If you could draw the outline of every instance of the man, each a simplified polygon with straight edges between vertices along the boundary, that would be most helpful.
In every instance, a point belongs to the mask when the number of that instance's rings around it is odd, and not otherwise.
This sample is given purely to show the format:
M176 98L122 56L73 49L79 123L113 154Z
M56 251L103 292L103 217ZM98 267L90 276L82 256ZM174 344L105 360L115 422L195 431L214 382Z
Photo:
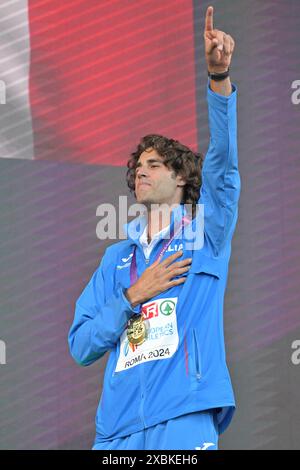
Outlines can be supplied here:
M233 391L226 363L223 332L223 301L226 286L232 236L236 225L240 190L237 155L236 116L236 86L231 84L228 71L235 44L231 36L213 28L213 7L207 9L204 35L206 59L209 75L207 90L210 132L210 145L204 161L201 175L202 157L180 143L159 135L149 135L144 137L128 163L127 181L138 201L147 207L146 215L133 220L126 227L128 239L110 246L106 251L99 267L77 301L74 321L69 334L70 352L78 364L85 366L91 364L111 350L105 373L103 390L96 417L96 438L92 449L217 449L219 436L230 423L235 407ZM204 231L203 244L194 249L182 228L195 227L195 202L204 204ZM183 202L193 205L191 216L183 207Z

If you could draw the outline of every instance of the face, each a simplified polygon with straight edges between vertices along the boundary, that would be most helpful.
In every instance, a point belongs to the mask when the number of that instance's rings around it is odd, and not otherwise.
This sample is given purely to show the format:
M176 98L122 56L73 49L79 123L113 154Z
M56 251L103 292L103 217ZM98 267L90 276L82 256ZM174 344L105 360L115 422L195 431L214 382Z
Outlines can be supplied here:
M175 172L169 169L164 165L162 157L154 149L149 148L140 155L136 168L135 181L135 191L137 202L147 205L152 203L159 204L166 203L171 205L181 202L184 183L181 176L175 176Z

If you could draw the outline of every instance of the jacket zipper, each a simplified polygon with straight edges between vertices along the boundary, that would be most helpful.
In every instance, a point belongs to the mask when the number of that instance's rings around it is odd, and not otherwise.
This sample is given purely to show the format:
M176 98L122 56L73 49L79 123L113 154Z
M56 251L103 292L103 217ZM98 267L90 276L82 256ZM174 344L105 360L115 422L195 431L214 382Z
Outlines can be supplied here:
M193 329L193 335L194 351L195 359L196 375L196 379L199 380L201 379L201 370L200 363L199 348L195 329Z
M142 253L144 260L146 264L149 264L150 258L146 258L143 248L140 243L139 240L136 244L139 249ZM150 256L151 258L151 254L150 252Z
M145 387L144 368L144 364L140 364L139 366L140 386L141 387L140 394L140 403L139 412L140 418L144 428L146 428L145 415Z
M144 373L144 364L140 364L138 367L138 371L140 388L140 394L139 413L140 419L144 428L146 428L145 415L145 397L146 389ZM137 246L141 251L146 265L149 264L150 258L146 258L143 248L139 242L137 242ZM151 254L150 252L150 256L151 258Z

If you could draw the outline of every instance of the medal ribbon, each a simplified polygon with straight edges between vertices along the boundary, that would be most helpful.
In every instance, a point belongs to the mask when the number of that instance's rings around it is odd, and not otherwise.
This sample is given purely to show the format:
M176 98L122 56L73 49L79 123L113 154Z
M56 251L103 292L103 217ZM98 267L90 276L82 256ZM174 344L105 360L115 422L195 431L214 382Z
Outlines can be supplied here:
M171 238L164 243L161 249L155 258L155 261L161 258L164 254L168 247L179 232L183 227L185 225L186 225L191 222L191 219L185 216L181 219L180 225L176 232L174 233L173 234ZM137 274L136 255L136 245L135 245L131 263L130 268L130 285L134 284L137 280L138 278Z

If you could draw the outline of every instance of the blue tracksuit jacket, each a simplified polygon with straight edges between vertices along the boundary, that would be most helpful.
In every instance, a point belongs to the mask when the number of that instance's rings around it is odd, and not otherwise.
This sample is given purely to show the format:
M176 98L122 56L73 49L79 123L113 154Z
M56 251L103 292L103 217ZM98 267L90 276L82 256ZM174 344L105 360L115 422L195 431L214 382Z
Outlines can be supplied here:
M132 308L123 291L130 286L130 262L135 244L138 277L152 263L163 244L162 239L157 243L150 254L150 259L146 261L139 239L146 222L142 215L125 226L128 238L107 248L99 266L76 302L75 317L68 336L70 352L77 363L83 366L90 365L109 351L110 353L105 372L103 390L96 417L96 430L98 439L112 439L128 435L167 420L187 413L214 408L221 408L218 417L220 434L229 424L236 406L229 373L226 363L223 328L223 305L231 248L231 240L237 222L240 181L238 166L236 111L237 88L233 83L231 96L225 97L212 91L207 83L207 89L210 135L210 143L203 167L199 203L204 204L204 225L203 248L195 250L184 240L174 239L163 256L163 260L178 249L183 248L183 255L180 259L192 257L193 261L185 282L162 293L143 305L143 313L148 322L149 336L144 344L133 348L128 343L126 333L127 322L135 314L140 312L141 306ZM172 211L171 226L182 218L181 205Z

